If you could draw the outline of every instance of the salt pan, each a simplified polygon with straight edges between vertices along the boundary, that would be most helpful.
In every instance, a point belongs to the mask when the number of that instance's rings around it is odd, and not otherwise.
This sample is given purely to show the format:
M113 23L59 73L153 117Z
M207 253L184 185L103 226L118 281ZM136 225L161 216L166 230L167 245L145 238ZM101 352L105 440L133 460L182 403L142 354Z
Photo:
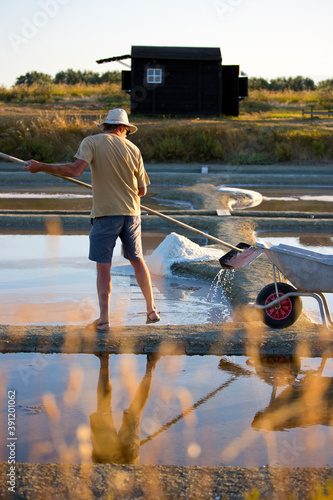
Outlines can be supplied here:
M164 276L171 276L171 264L182 262L190 262L201 261L218 260L221 256L221 250L215 249L213 248L201 247L185 237L175 233L170 233L147 259L146 263L151 273L155 275Z

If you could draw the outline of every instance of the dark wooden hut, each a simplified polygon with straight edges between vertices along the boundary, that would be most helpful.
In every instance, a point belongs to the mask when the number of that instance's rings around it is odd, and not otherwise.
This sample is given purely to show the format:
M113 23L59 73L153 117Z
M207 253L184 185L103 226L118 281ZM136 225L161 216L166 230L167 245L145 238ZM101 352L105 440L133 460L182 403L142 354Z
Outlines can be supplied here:
M122 71L122 89L131 94L131 114L187 116L219 116L223 114L238 116L239 112L239 100L247 96L247 78L240 76L239 66L223 66L220 48L173 47L133 46L130 55L119 56L97 61L99 63L118 61L129 58L131 59L131 71Z

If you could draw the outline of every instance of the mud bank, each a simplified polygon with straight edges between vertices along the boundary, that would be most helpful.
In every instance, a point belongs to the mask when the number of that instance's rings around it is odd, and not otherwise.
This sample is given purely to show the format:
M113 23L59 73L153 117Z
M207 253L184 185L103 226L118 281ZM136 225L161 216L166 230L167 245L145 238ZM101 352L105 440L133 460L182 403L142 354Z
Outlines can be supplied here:
M332 480L332 468L286 468L268 467L260 468L220 467L137 466L125 465L121 466L109 464L97 465L40 464L16 464L16 484L15 495L10 496L3 481L0 485L0 497L31 500L79 499L84 500L105 499L130 500L135 499L220 500L226 499L244 500L247 493L249 498L308 500L315 498L314 493L319 493L321 487L325 492L325 488ZM9 464L0 463L0 473L5 477Z
M276 330L265 327L262 322L256 320L256 312L242 311L248 321L239 322L197 325L150 325L127 327L114 327L107 333L98 332L75 326L32 326L0 325L0 353L17 352L62 353L98 353L120 354L124 353L149 354L157 352L162 355L247 355L254 352L269 355L291 356L296 353L300 345L304 349L308 356L333 356L333 340L320 325L315 325L304 317L286 330Z
M260 186L286 186L290 185L303 186L333 186L332 165L326 163L302 165L283 163L272 165L242 165L204 164L208 169L208 173L202 174L202 163L146 163L146 169L152 183L156 184L190 186L203 182L210 182L215 185ZM19 185L53 184L59 186L64 185L65 181L55 179L44 173L33 175L23 171L17 164L1 161L0 182L5 187L15 185L17 190ZM79 180L90 183L91 179L90 171L86 170Z

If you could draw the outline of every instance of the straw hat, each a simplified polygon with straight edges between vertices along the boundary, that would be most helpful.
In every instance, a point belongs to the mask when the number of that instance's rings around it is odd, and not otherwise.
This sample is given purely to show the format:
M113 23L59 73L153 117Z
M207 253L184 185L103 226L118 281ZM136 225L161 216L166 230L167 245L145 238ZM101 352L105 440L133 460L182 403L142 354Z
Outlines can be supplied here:
M134 125L129 123L128 116L125 110L120 108L115 108L117 109L110 110L108 114L108 115L104 121L98 124L99 127L105 123L110 124L121 124L125 126L129 129L131 135L137 131L137 127Z

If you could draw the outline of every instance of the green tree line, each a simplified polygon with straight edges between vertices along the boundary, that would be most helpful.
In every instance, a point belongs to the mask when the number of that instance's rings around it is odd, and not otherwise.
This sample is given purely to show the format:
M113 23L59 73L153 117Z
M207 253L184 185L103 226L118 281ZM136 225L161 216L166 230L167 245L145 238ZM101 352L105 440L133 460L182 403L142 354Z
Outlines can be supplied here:
M261 77L257 78L258 77L249 78L249 89L254 90L261 90L261 89L274 91L281 90L303 91L306 90L321 90L326 91L333 90L333 79L329 79L321 81L317 84L310 78L305 77L301 76L295 77L280 77L269 81Z
M72 69L68 69L65 71L61 71L56 74L54 78L47 74L35 71L29 72L16 78L15 85L25 85L30 86L35 84L39 85L52 84L64 84L73 85L81 83L89 84L116 83L121 83L121 73L118 71L109 71L101 74L91 71L76 71Z
M25 85L30 86L34 84L63 84L74 85L80 83L96 85L103 83L121 83L121 71L109 71L101 74L91 71L76 71L72 69L68 69L65 71L61 71L56 74L54 78L47 74L35 71L28 72L24 75L19 76L16 80L15 85ZM255 77L249 78L249 90L259 90L261 89L274 91L281 90L291 90L295 91L312 90L321 90L326 91L333 90L333 79L323 80L317 84L310 78L299 76L294 77L280 77L275 79L267 80L261 77Z

